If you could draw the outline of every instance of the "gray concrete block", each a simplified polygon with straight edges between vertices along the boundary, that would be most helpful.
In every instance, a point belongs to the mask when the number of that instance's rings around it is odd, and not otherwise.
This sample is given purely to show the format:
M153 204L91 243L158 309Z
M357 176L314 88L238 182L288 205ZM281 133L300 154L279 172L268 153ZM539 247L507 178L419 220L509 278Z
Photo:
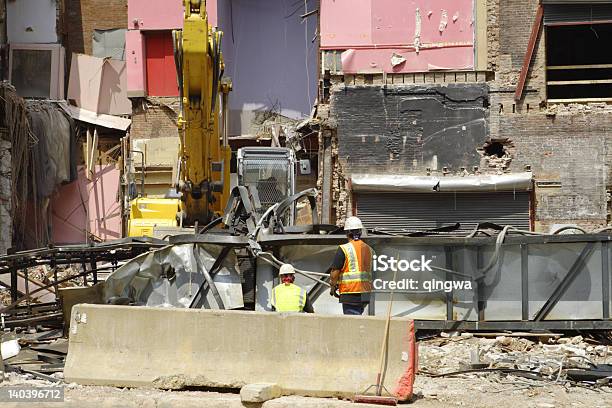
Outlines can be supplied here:
M242 387L240 391L241 402L264 402L281 396L281 388L277 384L271 383L256 383L254 384L248 384Z

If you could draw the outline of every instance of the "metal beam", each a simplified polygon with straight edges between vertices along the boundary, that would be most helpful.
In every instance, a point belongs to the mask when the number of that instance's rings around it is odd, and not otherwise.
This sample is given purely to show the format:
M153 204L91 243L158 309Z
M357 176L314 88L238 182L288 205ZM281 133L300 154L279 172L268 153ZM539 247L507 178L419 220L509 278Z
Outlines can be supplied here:
M588 258L594 250L595 244L591 242L586 244L578 257L568 272L554 290L551 296L537 313L534 318L535 321L540 321L544 320L573 282L578 274L584 267Z
M473 321L415 320L415 328L422 330L458 330L481 331L520 330L566 330L570 331L577 330L586 330L591 331L612 330L612 321L608 320L567 320L545 321L487 321L483 322Z
M610 267L609 263L610 255L609 242L602 242L601 246L602 264L602 303L603 319L610 319Z
M453 317L454 312L453 308L454 304L453 300L454 298L454 294L452 290L446 293L446 308L447 320L454 320L454 315ZM453 257L454 251L452 247L444 246L445 256L445 268L449 270L453 270ZM451 276L447 273L445 273L445 279L447 280L451 279L454 280L456 276Z
M543 18L543 6L540 3L536 12L536 16L534 21L525 56L520 74L518 83L515 94L515 100L519 102L522 98L529 68L530 67L536 43L541 29Z
M521 293L522 309L521 307L522 315L522 320L526 321L529 320L529 298L528 281L529 277L528 264L528 260L529 252L528 245L522 243L521 248Z

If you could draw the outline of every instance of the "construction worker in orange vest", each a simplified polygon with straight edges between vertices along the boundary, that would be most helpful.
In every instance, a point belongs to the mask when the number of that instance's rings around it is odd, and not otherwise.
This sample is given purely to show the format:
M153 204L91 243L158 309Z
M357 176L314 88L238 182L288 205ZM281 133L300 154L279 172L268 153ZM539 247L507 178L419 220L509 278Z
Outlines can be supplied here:
M372 262L374 250L361 240L363 225L359 218L352 216L345 221L344 230L348 239L348 243L339 246L332 264L330 277L331 295L338 297L345 315L361 315L365 308L369 304L372 287Z
M295 268L290 264L282 264L279 270L279 276L281 283L273 288L271 298L271 304L277 312L300 312L313 313L314 310L305 290L293 283L295 278Z

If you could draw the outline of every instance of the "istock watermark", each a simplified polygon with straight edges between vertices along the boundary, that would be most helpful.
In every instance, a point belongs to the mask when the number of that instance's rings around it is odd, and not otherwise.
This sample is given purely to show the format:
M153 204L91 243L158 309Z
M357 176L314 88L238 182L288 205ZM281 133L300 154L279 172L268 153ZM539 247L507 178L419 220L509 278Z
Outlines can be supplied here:
M421 255L421 257L417 259L397 259L392 256L382 255L373 255L373 267L374 271L386 272L387 270L404 272L411 271L415 272L432 271L430 264L433 260L433 258L427 259L425 255Z
M374 255L372 264L374 275L372 283L374 291L393 291L397 290L417 293L428 292L451 292L457 290L473 290L472 280L458 280L438 279L432 275L430 279L418 279L396 276L395 272L412 273L419 273L419 278L423 277L422 272L433 272L436 267L432 265L436 257L434 256L429 257L422 255L416 258L408 259L397 258L382 254L384 255ZM377 272L386 272L389 271L394 272L394 278L391 280L377 277Z
M439 292L443 291L448 293L457 290L472 290L472 282L468 280L457 281L432 279L422 281L410 278L409 279L389 280L379 279L374 279L372 283L374 290L385 291L392 290L415 291Z

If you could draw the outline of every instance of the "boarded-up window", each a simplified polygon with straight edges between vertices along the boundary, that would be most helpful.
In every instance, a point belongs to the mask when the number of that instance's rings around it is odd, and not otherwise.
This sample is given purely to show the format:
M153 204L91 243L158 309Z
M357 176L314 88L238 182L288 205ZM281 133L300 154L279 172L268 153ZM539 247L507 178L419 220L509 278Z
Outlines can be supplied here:
M145 33L147 85L147 94L150 96L178 96L178 87L174 60L172 36L170 31Z
M546 33L547 85L548 102L571 102L612 101L612 53L606 52L612 39L612 4L552 4L546 3L544 10L544 21Z
M22 50L13 50L11 71L11 81L19 94L23 97L44 97L48 98L50 96L51 78L52 50L47 50L24 49Z

